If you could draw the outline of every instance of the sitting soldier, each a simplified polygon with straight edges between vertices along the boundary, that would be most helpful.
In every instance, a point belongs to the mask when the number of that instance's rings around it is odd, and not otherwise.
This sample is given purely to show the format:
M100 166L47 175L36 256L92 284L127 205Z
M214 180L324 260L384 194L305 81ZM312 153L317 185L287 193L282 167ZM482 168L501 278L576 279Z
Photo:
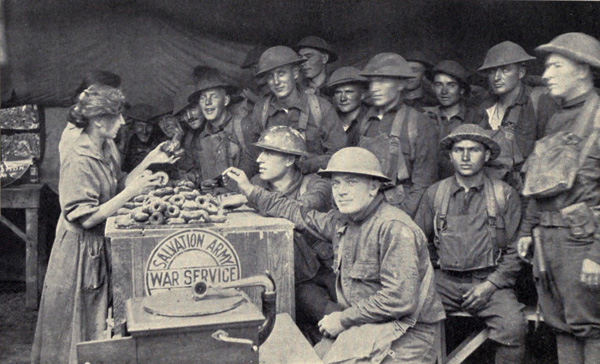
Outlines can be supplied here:
M466 311L477 317L483 318L490 329L490 339L497 343L495 363L519 363L523 360L527 325L523 312L524 305L518 302L513 288L517 274L521 268L516 249L516 235L521 215L519 196L515 190L507 184L484 173L483 168L485 163L497 157L501 148L479 125L465 124L458 127L449 135L440 141L440 149L448 153L456 174L429 187L422 199L415 221L423 230L429 239L433 257L437 258L436 281L437 289L447 312Z
M275 191L288 198L297 201L308 208L327 213L330 208L331 192L329 182L315 174L302 175L297 165L298 159L306 154L306 144L302 135L295 129L285 126L276 126L266 130L255 145L260 151L257 161L260 173L252 178L252 183L269 191ZM335 282L335 275L332 269L333 261L333 251L330 243L318 239L306 232L295 232L294 237L296 315L298 327L315 343L320 339L317 324L325 315L334 311L336 307Z
M229 168L224 175L236 181L240 190L262 213L289 219L294 223L297 230L311 234L317 238L332 241L335 254L333 267L336 273L336 293L340 310L327 315L319 322L319 330L326 337L315 347L326 363L368 362L373 363L436 363L435 336L439 334L439 323L445 316L440 300L435 290L434 275L425 237L419 228L406 213L387 203L380 189L382 183L390 180L383 174L377 157L364 148L349 147L336 152L331 158L325 170L321 170L318 174L331 179L333 198L339 209L323 213L307 207L298 202L251 184L243 172L236 168Z

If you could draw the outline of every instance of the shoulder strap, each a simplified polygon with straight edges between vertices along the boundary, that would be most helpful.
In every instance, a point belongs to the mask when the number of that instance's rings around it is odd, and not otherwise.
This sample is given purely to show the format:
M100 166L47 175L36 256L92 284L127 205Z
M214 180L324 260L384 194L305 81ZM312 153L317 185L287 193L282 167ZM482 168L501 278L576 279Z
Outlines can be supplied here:
M308 185L312 180L314 177L314 175L304 175L301 182L299 190L299 196L300 196L304 195L307 191L308 187Z
M398 177L399 162L399 158L403 158L402 154L400 137L402 130L403 126L406 122L409 112L408 108L404 104L397 112L392 123L390 132L389 145L389 153L390 157L389 162L390 169L389 171L389 175L393 180L395 185L396 180Z
M233 131L242 150L246 148L244 134L242 128L242 120L244 119L244 115L242 114L237 114L233 116L233 117L232 123Z
M440 182L436 191L434 195L433 205L435 213L434 222L434 242L436 246L439 245L439 232L443 231L446 227L446 216L447 214L450 196L450 190L452 182L452 177L444 179Z
M314 119L316 125L319 130L321 125L322 119L322 114L318 98L316 95L312 94L307 94L309 107L311 113Z
M270 94L264 99L264 103L263 105L261 119L260 121L263 131L266 127L268 115L268 110L272 99L272 95Z
M593 129L591 135L587 139L581 150L578 162L578 170L582 167L594 144L599 135L600 129L600 118L599 99L598 95L594 94L589 102L585 105L576 122L581 126L585 125L587 120L591 118L593 121Z
M506 206L506 201L504 195L504 188L501 181L488 177L484 175L484 194L486 198L488 226L490 237L494 246L497 246L500 250L506 248L507 242L503 239L498 239L497 226L497 220L503 218L503 214Z
M536 87L532 89L532 90L529 97L531 101L533 107L534 113L536 120L538 119L538 111L540 98L544 93L545 95L546 91L545 87Z
M417 119L419 115L418 110L411 108L410 111L407 122L408 135L410 152L409 151L411 161L414 161L416 154L416 147L418 131Z

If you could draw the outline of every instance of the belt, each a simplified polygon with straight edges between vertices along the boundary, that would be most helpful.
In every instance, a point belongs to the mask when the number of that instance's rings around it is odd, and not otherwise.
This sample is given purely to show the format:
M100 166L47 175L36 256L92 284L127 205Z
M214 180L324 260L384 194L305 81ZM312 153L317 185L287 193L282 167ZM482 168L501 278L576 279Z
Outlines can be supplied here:
M496 270L495 266L490 268L486 268L473 270L463 271L446 270L442 270L443 273L451 277L463 280L468 279L476 278L477 279L484 279L488 277L492 273Z
M563 218L561 213L557 211L541 211L539 218L539 225L549 227L570 227Z

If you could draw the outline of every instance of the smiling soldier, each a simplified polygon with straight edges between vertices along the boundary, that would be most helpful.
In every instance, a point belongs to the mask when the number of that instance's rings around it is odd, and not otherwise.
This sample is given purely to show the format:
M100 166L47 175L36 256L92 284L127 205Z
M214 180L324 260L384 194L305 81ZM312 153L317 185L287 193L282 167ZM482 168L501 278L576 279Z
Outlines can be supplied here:
M251 184L240 169L230 168L225 174L236 181L240 190L260 212L289 219L295 223L296 230L333 242L337 297L341 310L325 316L319 323L320 332L326 337L316 348L326 363L434 363L436 359L434 339L439 330L438 322L446 317L434 286L434 275L425 238L422 232L406 213L387 203L380 189L382 182L390 181L382 172L376 156L363 148L347 147L334 154L328 164L319 174L331 180L333 198L339 209L324 213L309 209L299 203Z
M487 177L483 170L484 164L498 156L500 148L481 127L470 123L458 127L449 135L440 141L440 149L448 153L455 170L455 175L432 185L423 197L415 220L432 243L430 247L437 259L436 282L438 291L447 312L467 311L477 317L483 318L490 329L490 339L497 343L495 363L521 363L524 353L524 344L527 326L522 310L524 305L518 302L513 287L521 266L516 249L516 234L521 217L519 197L515 190L502 181Z
M303 174L314 173L320 168L324 168L332 154L346 145L346 136L340 121L332 105L324 98L300 91L298 84L300 73L299 65L306 61L290 48L283 46L278 46L267 49L262 55L259 60L257 77L265 77L272 93L262 98L255 106L250 120L244 122L251 125L252 135L245 140L248 144L256 141L264 130L277 125L289 126L299 131L305 138L307 145L307 151L312 155L299 159L298 164ZM258 155L257 150L248 149L254 161Z

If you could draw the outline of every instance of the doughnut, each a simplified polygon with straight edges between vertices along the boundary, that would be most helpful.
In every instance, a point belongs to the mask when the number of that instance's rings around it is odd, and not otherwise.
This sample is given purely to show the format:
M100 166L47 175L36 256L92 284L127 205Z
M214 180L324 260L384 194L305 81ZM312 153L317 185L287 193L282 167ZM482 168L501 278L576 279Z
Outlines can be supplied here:
M131 213L131 209L125 208L121 207L123 208L119 208L116 212L115 215L126 215Z
M175 205L169 205L166 209L164 213L167 218L175 218L179 217L180 213L181 212L179 207Z
M191 192L180 192L181 195L185 197L186 200L193 200L198 196L195 193L190 191Z
M199 208L196 202L194 201L188 200L182 205L182 209L185 210L189 211L198 210Z
M193 190L193 188L190 188L186 186L179 186L174 188L174 193L177 194L184 192L192 192Z
M153 203L150 205L149 210L150 213L153 214L157 212L158 212L162 213L166 208L166 204L163 200L159 199L155 199Z
M188 222L188 224L201 224L205 223L205 220L202 218L198 219L190 219Z
M162 197L168 195L172 195L174 191L174 189L170 187L162 187L164 188L160 188L154 191L153 191L155 196L160 197Z
M188 215L190 219L198 219L203 218L205 221L208 217L208 213L206 211L202 210L196 210L194 211L188 211Z
M203 209L205 210L211 215L215 215L218 213L219 209L217 205L212 202L208 202L208 204L207 208Z
M134 209L143 205L143 203L141 202L126 202L123 206L123 208Z
M185 199L182 195L176 194L172 196L168 199L168 201L169 203L178 207L182 207L185 201Z
M167 173L163 171L159 171L155 173L154 172L153 177L157 177L159 180L159 184L160 186L164 186L168 183L169 179L169 177Z
M165 219L164 215L160 212L156 211L158 212L155 212L150 215L148 220L150 224L155 225L159 225L164 224L165 220Z
M209 221L215 223L223 223L227 221L227 217L226 216L223 212L223 210L221 210L215 215L211 215L207 221Z
M138 212L132 212L131 216L135 221L139 222L143 222L147 221L150 215L141 211L136 211Z
M185 180L184 179L182 187L183 186L184 186L190 189L195 189L196 185L193 182Z
M168 218L166 221L166 223L171 225L180 224L186 224L186 220L182 218L178 217L176 218Z
M139 195L138 195L133 198L133 202L142 203L143 203L146 198L147 195L143 194Z

